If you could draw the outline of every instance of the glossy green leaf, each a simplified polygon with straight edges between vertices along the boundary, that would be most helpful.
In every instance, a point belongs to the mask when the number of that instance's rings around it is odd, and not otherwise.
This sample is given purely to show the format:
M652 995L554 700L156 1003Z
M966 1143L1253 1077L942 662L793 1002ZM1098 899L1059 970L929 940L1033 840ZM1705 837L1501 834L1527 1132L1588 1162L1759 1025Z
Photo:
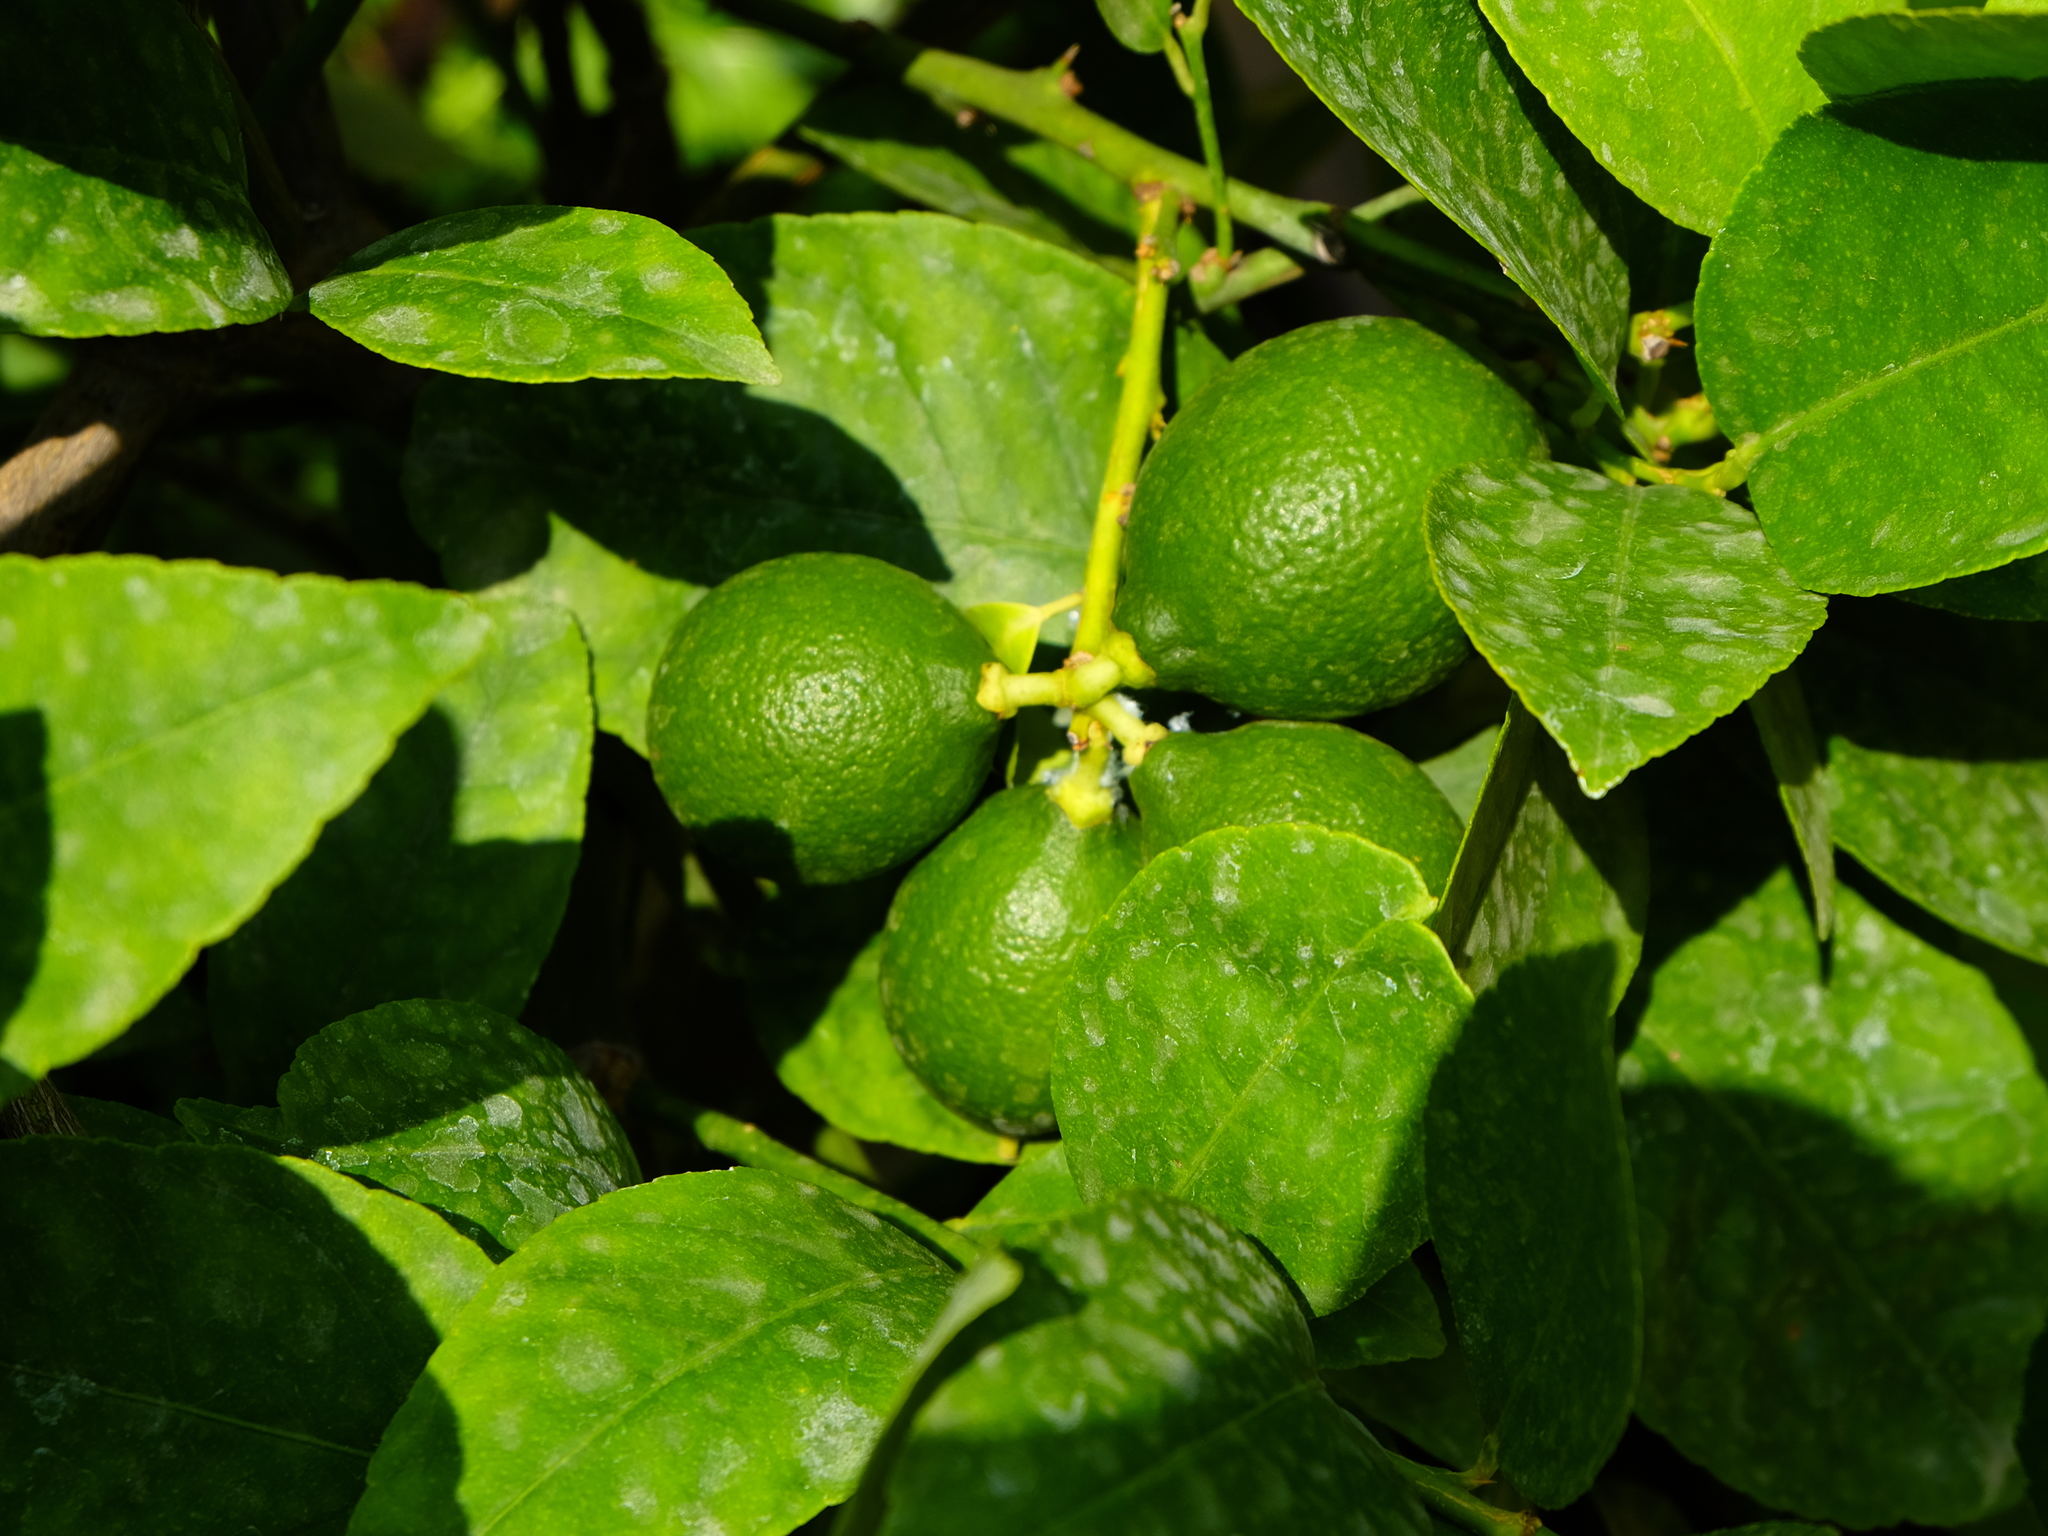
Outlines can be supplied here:
M1813 909L1816 936L1825 941L1833 932L1835 900L1834 842L1830 808L1831 787L1811 717L1795 671L1788 669L1769 680L1750 701L1750 710L1773 773L1779 796L1801 854Z
M2036 79L2048 74L2048 15L1992 14L1973 6L1853 16L1813 32L1799 48L1799 58L1815 82L1833 99L1852 98L1920 85L1991 79Z
M1624 0L1591 6L1569 0L1479 0L1512 54L1575 134L1620 181L1673 220L1711 235L1722 226L1742 181L1786 125L1821 102L1821 92L1800 66L1799 39L1823 24L1888 2L1883 0Z
M311 313L372 351L412 366L472 377L532 383L635 378L719 379L771 385L778 377L745 303L713 259L657 221L639 215L583 208L520 205L450 214L390 235L356 254L308 294Z
M595 383L544 391L446 380L424 393L409 455L406 488L415 519L459 587L509 585L574 610L592 644L601 725L637 746L643 739L647 689L671 630L703 588L773 555L818 548L873 554L936 580L956 602L1047 601L1077 588L1116 399L1116 368L1129 325L1130 287L1090 261L1005 231L926 214L780 218L700 234L756 312L784 376L773 388L697 382ZM1188 340L1184 352L1214 354L1208 343Z
M1015 1143L963 1119L934 1098L899 1056L882 1015L878 985L880 934L862 948L815 1016L806 1018L807 1009L783 1008L756 1011L764 1046L781 1082L831 1124L860 1138L972 1162L1003 1163L1015 1157Z
M248 1111L226 1128L226 1139L248 1139L383 1186L437 1209L463 1230L482 1233L506 1250L518 1247L557 1216L641 1178L630 1144L596 1088L560 1048L507 1018L471 1003L412 1000L388 1004L338 1021L305 1042L277 1087L278 1108Z
M1856 1527L1907 1522L1953 1525L1983 1517L2018 1494L2020 1475L2012 1441L2026 1352L2048 1308L2048 1096L2020 1030L1987 977L1898 927L1847 888L1841 892L1837 934L1825 965L1792 874L1780 870L1661 966L1622 1076L1639 1199L1646 1288L1646 1351L1637 1412L1692 1460L1763 1503Z
M1616 1084L1611 1019L1640 958L1650 882L1641 808L1628 793L1597 804L1585 799L1558 749L1545 742L1469 934L1457 953L1476 998L1471 1017L1433 1082L1427 1123L1430 1226L1479 1400L1506 1479L1543 1507L1562 1507L1585 1493L1619 1441L1629 1415L1641 1353L1642 1289L1627 1150Z
M1327 1371L1377 1365L1439 1355L1445 1347L1445 1334L1435 1296L1413 1263L1404 1262L1394 1267L1357 1300L1326 1316L1312 1319L1310 1327L1319 1369Z
M1816 651L1810 682L1815 713L1825 737L1832 832L1837 843L1898 891L1957 927L2033 960L2048 963L2048 714L2008 680L2011 656L1976 665L1966 656L1910 644L1911 629L1893 644L1875 624L1835 638Z
M1124 46L1140 53L1156 53L1161 51L1173 37L1173 0L1096 0L1098 10L1111 31Z
M8 44L0 53L0 209L0 330L82 337L212 328L261 320L281 311L291 296L286 275L247 198L248 179L232 84L212 42L180 6L160 0L110 0L87 6L68 0L15 0L8 6Z
M1053 1092L1074 1181L1091 1201L1134 1185L1190 1198L1255 1237L1280 1260L1313 1309L1324 1314L1355 1299L1426 1236L1421 1158L1423 1110L1431 1077L1471 1004L1436 938L1421 923L1434 905L1412 862L1356 837L1294 823L1208 833L1153 860L1097 924L1075 965L1073 1006L1056 1039Z
M1796 657L1825 616L1825 601L1798 588L1779 565L1756 522L1742 507L1700 491L1674 487L1624 487L1592 471L1561 465L1478 465L1447 475L1432 489L1427 526L1431 561L1439 587L1474 643L1564 748L1589 794L1604 794L1636 767L1673 749L1743 702Z
M1721 425L1754 461L1749 490L1770 543L1795 579L1817 591L1873 593L1916 587L2003 565L2048 547L2048 445L2023 425L2025 405L2048 387L2048 247L2038 238L2048 213L2048 86L1984 82L1833 105L1789 128L1745 187L1702 272L1697 309L1700 371Z
M1315 0L1245 0L1241 7L1289 64L1345 124L1499 259L1506 272L1555 321L1609 400L1629 314L1629 284L1624 262L1605 226L1619 205L1615 187L1542 102L1491 33L1473 0L1362 0L1338 8Z
M340 1536L378 1437L447 1327L491 1268L483 1254L429 1211L309 1164L230 1147L144 1146L50 1136L0 1143L0 1249L8 1255L0 1334L0 1499L9 1530L27 1536L129 1531L198 1536L251 1529Z
M492 637L475 666L443 692L358 799L326 829L310 857L251 920L208 958L208 1004L217 1043L247 1093L265 1091L289 1063L297 1045L327 1023L381 1003L419 997L464 1000L513 1015L520 1010L555 936L578 861L593 735L588 652L573 618L560 608L491 601Z
M809 1185L752 1169L674 1176L619 1192L561 1218L497 1269L433 1358L381 1442L349 1536L506 1536L662 1525L683 1531L786 1532L849 1492L952 1287L952 1270L896 1227Z
M1032 605L1013 602L989 602L963 609L963 614L988 643L997 660L1014 672L1029 672L1043 623L1040 609Z
M1002 1228L1038 1226L1078 1211L1085 1206L1068 1166L1064 1141L1027 1143L1015 1166L966 1214L951 1224L976 1236L1000 1237Z
M1256 1531L1344 1532L1349 1536L1426 1536L1430 1526L1414 1496L1367 1436L1322 1390L1303 1316L1281 1277L1254 1245L1193 1206L1136 1190L1030 1236L1027 1286L981 1321L990 1340L945 1380L918 1413L889 1480L885 1536L937 1536L971 1530L986 1536L1031 1536L1055 1521L1065 1536L1213 1536Z
M356 797L400 734L480 651L490 624L465 600L396 584L279 577L205 564L91 556L45 561L0 556L0 842L9 852L0 862L0 1098L115 1037L179 979L201 947L231 933L306 854L322 824Z

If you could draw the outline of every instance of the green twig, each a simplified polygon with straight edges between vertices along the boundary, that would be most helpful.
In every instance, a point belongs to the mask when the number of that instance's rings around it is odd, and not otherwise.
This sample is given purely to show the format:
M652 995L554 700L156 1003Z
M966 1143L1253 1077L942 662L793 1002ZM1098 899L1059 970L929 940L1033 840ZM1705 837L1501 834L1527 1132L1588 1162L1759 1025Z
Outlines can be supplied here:
M274 133L318 75L360 8L361 0L317 0L311 12L295 32L261 82L253 104L257 117L267 130Z
M633 1103L647 1114L696 1138L704 1147L743 1165L781 1173L817 1186L862 1209L893 1221L964 1268L984 1252L981 1245L941 1224L916 1209L773 1139L755 1126L717 1111L702 1108L643 1081L633 1089Z
M1540 1517L1532 1510L1510 1510L1487 1502L1476 1490L1490 1479L1485 1472L1460 1473L1419 1464L1381 1447L1381 1453L1405 1479L1433 1514L1477 1536L1531 1536L1543 1527Z
M1204 55L1204 42L1211 9L1211 0L1194 0L1192 11L1175 17L1179 52L1185 62L1204 160L1208 169L1215 230L1214 248L1218 259L1218 279L1231 269L1235 246L1228 191L1209 78Z

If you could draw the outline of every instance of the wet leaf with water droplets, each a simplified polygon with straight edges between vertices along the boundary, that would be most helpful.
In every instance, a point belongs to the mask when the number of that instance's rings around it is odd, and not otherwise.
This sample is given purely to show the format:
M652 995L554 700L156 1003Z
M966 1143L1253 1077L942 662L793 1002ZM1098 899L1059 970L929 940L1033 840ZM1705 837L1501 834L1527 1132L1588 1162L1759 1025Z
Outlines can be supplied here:
M562 1217L498 1268L434 1356L380 1444L349 1536L558 1536L562 1531L631 1530L646 1522L673 1529L786 1532L850 1492L953 1286L954 1270L892 1225L809 1185L755 1169L677 1175L618 1192Z
M713 259L654 219L627 213L574 207L520 206L480 209L447 215L395 233L356 254L308 294L311 313L374 352L412 366L473 377L532 383L592 379L718 379L770 385L779 378L745 303Z
M141 1147L67 1136L0 1141L0 1251L6 1254L0 1345L0 1498L9 1529L24 1532L150 1532L154 1536L211 1536L250 1529L341 1536L378 1437L444 1332L491 1269L487 1257L429 1210L310 1164L233 1147Z
M1560 465L1477 465L1445 476L1432 488L1427 526L1431 560L1439 588L1476 645L1566 751L1589 794L1604 794L1636 767L1669 751L1735 708L1796 657L1825 616L1825 600L1798 588L1779 565L1755 520L1742 508L1705 492L1674 487L1625 487L1591 471Z
M1293 823L1210 832L1153 860L1097 924L1075 966L1073 1004L1055 1043L1054 1095L1071 1169L1081 1193L1093 1199L1133 1185L1185 1196L1252 1234L1279 1258L1314 1310L1325 1313L1354 1300L1425 1237L1421 1123L1430 1079L1465 1018L1471 999L1436 939L1422 924L1434 905L1412 862L1355 836Z

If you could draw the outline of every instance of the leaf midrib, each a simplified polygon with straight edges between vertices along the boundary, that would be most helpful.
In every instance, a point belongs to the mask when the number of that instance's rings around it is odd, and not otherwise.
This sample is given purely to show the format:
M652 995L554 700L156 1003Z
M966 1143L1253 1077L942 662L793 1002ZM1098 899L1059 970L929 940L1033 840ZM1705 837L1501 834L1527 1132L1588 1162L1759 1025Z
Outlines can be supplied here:
M74 1372L59 1372L17 1361L0 1360L1 1369L59 1384L81 1383L100 1395L223 1425L291 1443L368 1462L371 1454L369 1449L340 1444L305 1432L256 1422L177 1400L110 1386Z

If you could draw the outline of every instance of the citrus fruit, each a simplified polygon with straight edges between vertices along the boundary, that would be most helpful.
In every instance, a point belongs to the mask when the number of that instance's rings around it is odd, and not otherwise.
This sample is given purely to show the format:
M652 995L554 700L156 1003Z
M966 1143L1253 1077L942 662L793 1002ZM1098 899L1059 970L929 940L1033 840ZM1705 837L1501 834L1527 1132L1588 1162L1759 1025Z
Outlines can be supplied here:
M1385 707L1421 692L1445 676L1466 651L1461 630L1432 583L1424 541L1425 492L1442 472L1474 461L1546 456L1544 437L1534 412L1512 389L1449 342L1410 321L1366 317L1310 324L1248 350L1180 412L1142 468L1129 518L1127 578L1115 612L1164 686L1197 691L1246 711L1284 717L1329 719Z
M648 737L654 776L673 811L703 849L756 874L814 884L841 884L887 870L929 846L969 808L988 771L999 722L974 700L987 647L962 615L923 579L877 559L851 554L804 553L753 566L714 589L680 622L657 670L650 697Z
M1043 1134L1054 1128L1049 1078L1054 1030L1063 1007L1070 964L1089 929L1141 865L1135 830L1124 817L1079 831L1040 786L1019 786L992 796L914 869L898 891L887 922L879 972L883 1014L904 1060L938 1099L969 1119L1015 1137Z
M1216 828L1293 821L1355 834L1414 861L1431 891L1442 892L1464 832L1462 820L1432 780L1400 752L1360 732L1340 725L1304 722L1255 722L1228 732L1209 734L1178 733L1155 745L1128 782L1140 814L1141 849L1146 860Z

